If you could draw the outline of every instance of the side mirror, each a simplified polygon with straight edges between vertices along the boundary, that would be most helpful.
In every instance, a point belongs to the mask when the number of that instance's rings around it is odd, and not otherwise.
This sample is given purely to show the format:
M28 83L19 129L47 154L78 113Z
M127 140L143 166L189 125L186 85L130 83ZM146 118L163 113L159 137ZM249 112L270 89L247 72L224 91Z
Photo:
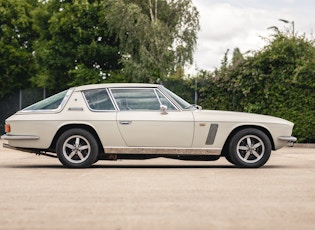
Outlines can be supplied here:
M202 107L198 105L194 104L193 106L198 110L202 110Z
M167 106L165 105L160 105L161 114L166 115L164 114L168 114L167 111Z

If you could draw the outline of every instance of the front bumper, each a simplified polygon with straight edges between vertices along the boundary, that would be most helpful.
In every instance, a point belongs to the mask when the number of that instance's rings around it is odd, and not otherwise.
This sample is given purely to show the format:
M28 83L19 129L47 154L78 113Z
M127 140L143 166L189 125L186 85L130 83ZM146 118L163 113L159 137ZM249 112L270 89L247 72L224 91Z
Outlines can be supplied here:
M287 146L293 147L295 141L296 143L297 139L298 138L291 136L280 136L277 138L281 141L285 141L287 142Z
M279 136L278 139L282 141L287 141L292 143L297 141L297 138L292 136Z

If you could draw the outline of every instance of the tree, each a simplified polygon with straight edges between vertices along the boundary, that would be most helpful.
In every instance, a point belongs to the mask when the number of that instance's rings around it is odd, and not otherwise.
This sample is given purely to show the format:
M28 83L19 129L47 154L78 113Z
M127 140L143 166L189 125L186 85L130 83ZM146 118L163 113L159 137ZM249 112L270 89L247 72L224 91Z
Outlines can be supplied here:
M277 32L268 39L269 44L261 50L254 52L253 56L249 56L243 59L239 58L237 64L232 58L232 64L227 64L213 74L209 74L206 78L201 90L202 106L206 108L226 109L273 115L287 119L295 123L294 134L298 137L299 141L315 141L315 66L315 52L314 41L310 41L303 36L292 36L285 33Z
M196 41L196 34L199 29L198 12L189 0L107 0L0 0L0 20L1 24L0 33L0 79L1 97L16 88L34 86L48 88L51 93L73 86L91 83L126 81L154 82L159 79L162 81L178 69L183 69L184 64L192 62L192 56Z
M175 93L187 101L191 103L194 103L195 83L194 79L192 78L188 78L184 76L184 69L182 68L178 68L174 73L166 78L165 81L161 82L165 87L170 89Z
M7 94L11 93L13 89L27 87L31 84L29 80L36 70L33 56L32 55L32 46L34 41L37 37L37 34L32 32L32 20L30 12L37 4L37 0L0 0L0 98L4 97Z
M241 52L239 48L235 48L233 52L232 62L232 66L235 67L236 67L243 62L244 58L242 53Z
M107 24L103 18L104 8L101 0L51 0L49 1L43 1L33 12L35 30L40 36L35 45L35 55L39 70L37 75L33 79L36 85L58 91L71 86L110 81L117 76L121 76L116 73L121 67L118 62L119 56L118 44L115 38L114 34L109 34Z
M192 5L191 0L109 0L105 2L106 10L105 18L112 32L117 34L117 38L120 44L121 58L121 63L125 66L123 70L126 76L128 81L154 82L159 79L163 81L165 77L182 67L187 63L192 63L194 49L196 44L197 34L199 27L198 10Z

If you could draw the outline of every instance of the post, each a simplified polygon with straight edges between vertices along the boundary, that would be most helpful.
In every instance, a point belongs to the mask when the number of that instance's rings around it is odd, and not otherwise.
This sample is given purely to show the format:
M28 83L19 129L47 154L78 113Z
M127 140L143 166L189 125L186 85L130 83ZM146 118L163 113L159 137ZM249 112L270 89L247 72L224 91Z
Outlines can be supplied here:
M20 88L19 93L19 110L23 109L22 108L23 99L22 98L22 91Z
M199 104L198 103L198 99L197 86L197 76L195 79L195 105Z

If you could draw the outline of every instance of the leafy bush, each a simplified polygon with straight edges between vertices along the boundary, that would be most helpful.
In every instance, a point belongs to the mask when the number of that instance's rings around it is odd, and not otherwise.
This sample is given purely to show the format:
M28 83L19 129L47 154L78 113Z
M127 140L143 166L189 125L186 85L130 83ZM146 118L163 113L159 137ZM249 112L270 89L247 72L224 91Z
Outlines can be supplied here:
M286 34L278 33L273 35L270 44L250 57L245 58L231 64L224 62L221 68L212 73L203 73L198 76L199 81L203 81L200 91L201 98L200 103L204 108L242 111L265 114L276 116L289 120L295 123L293 135L297 136L300 142L315 142L315 48L313 42L308 40L303 36L287 36Z

